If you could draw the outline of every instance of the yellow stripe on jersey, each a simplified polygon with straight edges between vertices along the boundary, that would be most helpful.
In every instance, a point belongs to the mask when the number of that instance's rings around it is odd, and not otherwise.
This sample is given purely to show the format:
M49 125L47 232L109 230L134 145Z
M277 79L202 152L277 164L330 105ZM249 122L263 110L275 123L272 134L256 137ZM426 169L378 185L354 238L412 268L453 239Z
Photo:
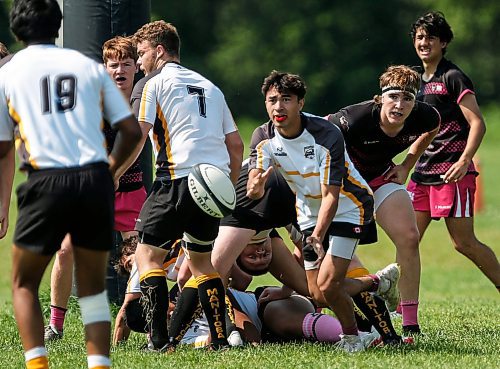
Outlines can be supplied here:
M152 277L166 277L166 272L162 269L153 269L143 274L139 276L141 277L139 278L141 282L147 278Z
M32 158L30 145L27 139L26 135L24 131L24 125L19 115L11 103L10 104L10 98L7 103L9 110L9 114L18 127L19 132L19 136L16 140L16 149L20 150L21 146L22 146L26 152L29 163L34 169L38 169L38 166L35 160Z
M360 212L360 219L359 224L361 225L365 224L364 221L364 211L363 204L351 193L344 190L344 187L342 187L340 192L350 199L358 208Z
M330 169L331 156L328 150L324 150L326 151L326 156L325 161L326 159L324 174L323 184L328 184L329 181Z
M348 168L348 164L346 161L345 165L347 170L348 176L349 181L359 187L365 189L368 193L373 195L373 192L370 187L364 184L356 179L350 175L350 172Z
M144 103L146 94L149 86L149 82L151 81L149 81L144 85L142 93L141 98L139 113L137 119L139 121L145 121L145 110L146 104Z
M364 220L364 216L365 210L363 206L363 204L353 193L345 191L345 187L344 184L341 188L341 193L343 194L351 200L358 208L360 212L360 220L359 224L363 225L365 224ZM368 193L371 193L371 189L369 187L365 186L360 182L351 176L351 172L349 171L348 162L345 162L345 165L347 173L347 181L361 188L367 189Z
M161 122L164 130L165 150L166 150L165 154L167 157L167 161L171 164L168 169L169 169L171 179L175 179L174 163L172 155L171 146L170 134L168 128L168 123L159 104L157 104L157 114L158 118Z

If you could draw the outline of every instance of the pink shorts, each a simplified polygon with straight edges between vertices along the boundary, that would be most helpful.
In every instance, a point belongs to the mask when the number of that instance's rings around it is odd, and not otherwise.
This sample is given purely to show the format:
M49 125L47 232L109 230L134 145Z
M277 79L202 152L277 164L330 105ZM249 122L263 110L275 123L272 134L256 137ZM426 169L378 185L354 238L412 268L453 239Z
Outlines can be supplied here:
M144 187L139 188L141 189L129 192L115 192L115 225L114 230L124 232L134 230L135 224L147 195Z
M468 174L463 179L456 183L449 183L438 185L428 185L418 184L411 180L408 185L407 189L413 204L414 211L430 212L431 218L451 217L462 218L469 217L473 217L476 183L476 176L473 174Z

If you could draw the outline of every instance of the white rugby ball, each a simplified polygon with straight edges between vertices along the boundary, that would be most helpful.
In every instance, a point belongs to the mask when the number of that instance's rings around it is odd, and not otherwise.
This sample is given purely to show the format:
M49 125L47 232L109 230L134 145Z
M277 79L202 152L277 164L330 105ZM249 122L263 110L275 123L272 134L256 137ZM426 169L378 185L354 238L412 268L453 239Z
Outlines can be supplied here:
M229 177L224 172L214 165L202 163L197 165L192 168L188 176L188 187L191 195L196 204L207 214L217 218L221 218L229 214L234 210L236 202L236 195L234 187Z

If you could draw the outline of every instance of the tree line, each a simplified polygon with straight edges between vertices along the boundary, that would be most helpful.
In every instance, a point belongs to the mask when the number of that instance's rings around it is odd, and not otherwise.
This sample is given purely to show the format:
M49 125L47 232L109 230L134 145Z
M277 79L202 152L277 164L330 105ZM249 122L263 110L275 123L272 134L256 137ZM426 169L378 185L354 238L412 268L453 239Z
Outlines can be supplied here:
M273 69L282 70L300 74L307 82L306 110L319 114L326 114L337 110L343 106L371 98L378 93L378 77L389 64L419 65L419 61L415 53L409 33L412 22L428 10L442 10L453 29L455 37L448 49L447 57L459 65L473 79L480 104L492 103L500 100L500 74L496 71L500 62L500 39L497 34L500 27L500 2L485 0L395 0L377 1L369 0L347 1L248 0L244 1L200 0L167 1L152 0L152 19L163 19L176 25L182 39L181 60L186 66L202 73L216 83L223 91L235 116L261 120L266 118L260 86L264 77ZM0 1L0 41L16 48L8 27L8 1Z

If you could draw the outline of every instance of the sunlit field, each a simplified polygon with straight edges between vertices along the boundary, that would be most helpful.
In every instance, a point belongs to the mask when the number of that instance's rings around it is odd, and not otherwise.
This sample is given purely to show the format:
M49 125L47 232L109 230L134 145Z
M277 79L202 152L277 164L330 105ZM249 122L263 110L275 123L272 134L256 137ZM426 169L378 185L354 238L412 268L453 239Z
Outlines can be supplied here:
M139 348L145 341L145 337L139 334L132 334L128 342L112 349L113 368L318 368L468 368L487 369L500 367L500 301L499 294L494 287L471 262L454 251L443 222L434 222L430 227L421 245L422 265L422 278L420 304L420 322L424 334L418 337L414 345L373 349L354 355L347 355L330 346L310 343L277 345L264 345L260 347L235 349L220 353L212 353L183 347L170 355L155 354L140 352ZM500 182L499 158L500 154L500 109L483 108L488 130L479 153L481 172L480 177L484 207L476 216L475 228L479 239L500 254L500 192L495 190ZM15 196L13 196L10 218L10 229L6 238L0 241L3 256L0 260L0 350L0 368L22 368L24 361L20 342L12 311L10 281L10 248L15 222ZM81 368L86 367L82 325L76 301L72 298L66 322L64 339L48 345L51 368ZM394 261L395 249L384 234L379 232L379 244L359 247L359 255L370 270L374 271ZM48 271L40 290L48 319ZM278 284L272 277L263 276L255 279L251 286ZM245 122L240 125L247 145L253 128L251 123ZM401 321L395 321L396 330L401 331ZM19 173L16 177L16 184L24 179Z

